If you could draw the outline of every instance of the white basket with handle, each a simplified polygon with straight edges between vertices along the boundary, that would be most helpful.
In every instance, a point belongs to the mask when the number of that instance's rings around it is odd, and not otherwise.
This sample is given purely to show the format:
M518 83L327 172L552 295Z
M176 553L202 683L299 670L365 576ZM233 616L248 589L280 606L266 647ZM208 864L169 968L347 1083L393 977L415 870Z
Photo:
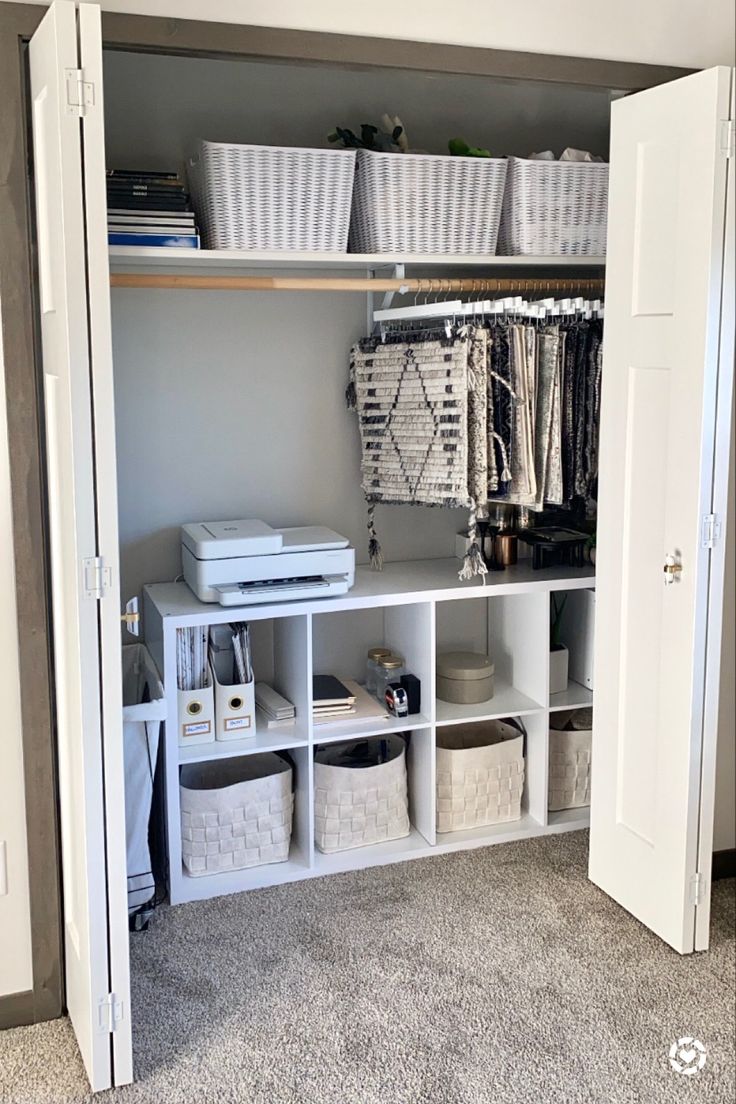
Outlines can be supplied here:
M189 162L188 175L192 198L205 248L272 251L293 251L346 252L347 246L356 151L262 146L201 141L196 155Z
M502 721L489 721L443 727L437 733L436 789L437 801L436 824L438 832L447 832L520 819L525 774L524 737L519 728Z
M549 766L548 807L550 811L590 806L590 794L592 737L592 709L559 712L552 715L549 736Z
M315 844L321 852L331 853L404 837L410 833L405 743L401 736L393 734L371 740L328 745L317 749L314 762L315 818ZM386 758L373 753L382 746Z
M180 792L183 865L187 873L194 876L287 861L289 852L293 814L292 769L289 763L274 753L264 753L219 761L213 760L182 766L180 773Z
M606 247L609 164L590 162L529 160L510 156L508 160L508 169L499 236L499 252L504 255L567 256L605 255Z
M405 253L495 254L507 166L506 159L387 153L358 150L350 234L350 251L365 253L398 252Z

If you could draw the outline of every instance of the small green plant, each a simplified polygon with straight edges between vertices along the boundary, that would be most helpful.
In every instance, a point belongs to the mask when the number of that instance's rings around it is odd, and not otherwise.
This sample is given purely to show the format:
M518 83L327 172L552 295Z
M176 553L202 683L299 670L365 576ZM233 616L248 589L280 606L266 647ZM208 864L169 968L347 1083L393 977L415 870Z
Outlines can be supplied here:
M492 156L489 150L484 148L469 146L465 139L461 138L453 138L448 141L448 147L449 151L452 156L459 156L485 158L489 158Z
M552 593L551 598L550 648L551 652L558 650L563 646L560 634L561 633L562 617L568 596L566 593L560 600L557 594Z

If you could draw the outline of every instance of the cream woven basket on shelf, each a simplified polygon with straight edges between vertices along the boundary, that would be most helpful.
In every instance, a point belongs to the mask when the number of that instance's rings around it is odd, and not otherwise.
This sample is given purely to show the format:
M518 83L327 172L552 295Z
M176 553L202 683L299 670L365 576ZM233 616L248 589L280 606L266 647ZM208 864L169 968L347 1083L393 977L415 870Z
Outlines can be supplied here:
M549 729L549 762L548 807L550 811L589 806L590 798L592 731L592 710L586 709L577 711L553 714L552 723L561 727ZM575 726L571 730L561 728L569 721Z
M502 721L489 721L443 727L437 731L437 804L436 823L438 832L447 832L520 819L524 780L523 734L518 729Z
M604 163L533 160L510 157L499 234L499 253L506 255L567 256L604 255L606 247L609 165Z
M356 151L242 145L201 141L196 156L189 161L188 175L193 202L205 248L272 251L313 251L346 252L347 246Z
M183 765L180 776L180 789L183 865L188 875L199 875L286 861L289 853L293 814L292 769L288 762L274 753L265 753L218 761Z
M358 150L350 234L350 251L365 253L396 252L412 253L495 254L507 166L506 159L387 153Z
M376 737L370 744L385 743L388 761L371 766L351 765L358 763L360 748L366 741L330 745L317 750L314 766L315 818L315 842L320 852L331 853L408 836L410 831L405 750L405 742L400 736L392 734L386 737Z

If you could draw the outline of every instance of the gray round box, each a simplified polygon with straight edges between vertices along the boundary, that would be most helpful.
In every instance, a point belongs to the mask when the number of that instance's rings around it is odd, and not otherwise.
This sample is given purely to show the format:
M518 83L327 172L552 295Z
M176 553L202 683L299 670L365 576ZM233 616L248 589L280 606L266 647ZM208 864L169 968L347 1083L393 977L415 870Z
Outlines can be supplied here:
M438 655L436 665L436 693L439 700L455 704L475 704L490 700L494 694L494 664L487 655L473 652L452 652Z

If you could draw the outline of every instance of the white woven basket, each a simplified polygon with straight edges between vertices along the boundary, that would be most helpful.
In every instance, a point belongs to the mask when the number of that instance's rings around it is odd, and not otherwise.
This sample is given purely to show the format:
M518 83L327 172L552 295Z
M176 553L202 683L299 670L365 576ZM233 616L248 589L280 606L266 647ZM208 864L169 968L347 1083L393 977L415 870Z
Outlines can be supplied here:
M496 250L507 165L506 159L501 159L385 153L358 150L350 234L350 251L374 253L387 252L483 254L492 255Z
M321 748L316 752L314 768L315 808L315 844L321 852L331 853L403 837L410 833L404 739L397 735L379 738L388 744L388 761L374 766L360 767L346 765L359 747L359 743L344 743Z
M436 822L438 831L447 832L519 819L524 782L523 736L517 728L500 721L442 727L437 733L437 803Z
M180 788L183 866L190 875L200 875L284 861L288 858L293 814L292 769L285 760L272 752L218 761L211 761L182 766L180 776Z
M549 729L549 769L548 808L552 811L590 805L591 751L592 739L592 727L581 727L574 730ZM573 723L590 725L592 721L592 710L583 710L576 713ZM558 723L563 723L564 719L558 714L553 718ZM565 719L571 715L565 713Z
M504 255L573 256L604 255L606 250L609 165L600 163L533 160L509 157L508 169L499 236L499 252Z
M206 249L277 250L346 252L356 151L240 145L201 141L196 156L190 160L188 176L194 205Z

